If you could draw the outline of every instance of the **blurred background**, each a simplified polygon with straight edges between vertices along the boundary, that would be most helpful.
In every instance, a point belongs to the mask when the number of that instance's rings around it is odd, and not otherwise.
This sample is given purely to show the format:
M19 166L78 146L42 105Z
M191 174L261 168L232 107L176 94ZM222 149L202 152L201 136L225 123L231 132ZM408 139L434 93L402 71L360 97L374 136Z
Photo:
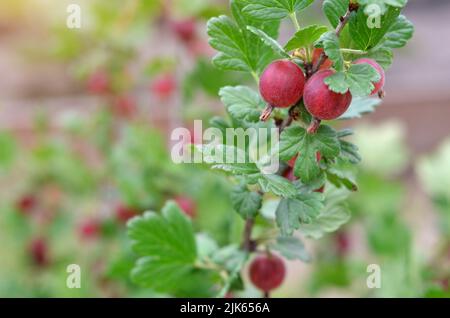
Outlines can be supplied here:
M174 199L192 219L195 227L223 244L239 241L243 223L232 208L228 197L230 186L225 177L200 166L173 164L170 159L169 135L172 129L181 126L191 128L194 119L210 120L224 112L216 93L223 86L252 82L243 74L217 71L209 62L215 52L208 46L205 24L210 17L228 13L228 0L126 0L2 0L0 7L0 297L143 297L162 296L130 283L129 272L135 260L125 236L125 224L128 219L147 210L159 210L166 200ZM448 42L450 3L444 0L410 0L404 14L415 24L416 34L406 48L396 52L393 66L387 73L386 98L377 111L361 120L338 124L355 128L355 143L360 147L363 160L358 172L359 192L351 196L352 219L342 230L317 242L306 242L315 260L310 264L289 262L289 279L273 296L288 297L375 297L450 297L450 72L450 46ZM382 289L369 290L365 287L366 267L373 262L383 268ZM66 266L74 262L83 268L83 289L66 288ZM66 28L67 8L72 2L81 6L82 28ZM321 22L320 1L316 1L315 13L301 18L306 23ZM282 44L292 32L291 25L282 25L280 37ZM257 293L250 288L239 296L253 296Z

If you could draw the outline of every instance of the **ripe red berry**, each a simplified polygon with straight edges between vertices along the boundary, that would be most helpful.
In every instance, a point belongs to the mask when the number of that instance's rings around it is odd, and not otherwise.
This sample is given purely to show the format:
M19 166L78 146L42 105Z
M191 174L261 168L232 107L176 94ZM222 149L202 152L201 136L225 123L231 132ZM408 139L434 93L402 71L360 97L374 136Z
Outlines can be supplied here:
M349 252L351 245L350 237L349 236L347 232L341 231L336 234L336 238L335 239L337 251L338 255L342 257L343 256L345 256Z
M279 107L283 108L295 105L302 98L305 82L305 77L301 68L293 62L286 60L277 60L268 65L262 74L260 80L259 87L261 95L268 104L273 107Z
M151 87L151 91L160 99L163 100L167 99L172 96L176 88L176 81L173 75L171 74L165 74L160 76L159 76L153 80Z
M121 205L118 206L116 210L116 217L118 221L122 223L126 223L128 220L132 218L138 214L136 210L136 209L121 204Z
M29 194L20 198L16 203L16 208L23 214L30 214L32 209L37 205L37 201L35 197L33 195Z
M331 70L324 70L316 73L308 80L305 86L304 97L304 102L307 109L313 116L321 120L330 120L335 119L342 115L347 110L350 105L352 100L352 96L350 92L343 94L336 93L330 90L324 81L328 77L334 74L335 72Z
M286 271L284 263L280 258L274 255L265 255L256 257L252 262L249 269L250 279L255 286L265 292L268 292L280 286L285 278Z
M101 226L100 222L94 219L88 219L79 225L78 231L81 238L84 239L91 239L95 238L99 236L101 232Z
M321 48L315 48L313 52L313 56L312 61L313 65L316 65L318 62L324 50ZM324 70L328 69L332 67L333 63L330 59L326 58L319 68L319 70Z
M371 93L371 95L375 95L376 94L384 87L385 81L385 73L383 69L375 60L368 58L362 58L355 61L354 64L362 64L366 63L374 67L381 77L379 81L375 83L373 83L375 87Z
M31 241L29 246L28 249L29 255L34 265L41 267L47 266L49 262L48 247L46 240L43 238L36 238Z
M121 96L116 99L116 100L114 104L114 112L120 117L126 118L130 117L135 113L137 109L136 104L134 99L128 96Z
M173 21L171 25L172 29L175 34L181 41L185 42L189 42L196 38L196 24L194 19L184 19L186 20L174 21Z
M96 94L104 94L108 92L109 90L109 84L110 86L108 74L102 70L98 70L91 74L89 78L87 85L89 92Z
M179 196L175 198L174 199L174 200L185 214L192 218L194 218L196 215L196 205L194 201L190 198L186 196Z

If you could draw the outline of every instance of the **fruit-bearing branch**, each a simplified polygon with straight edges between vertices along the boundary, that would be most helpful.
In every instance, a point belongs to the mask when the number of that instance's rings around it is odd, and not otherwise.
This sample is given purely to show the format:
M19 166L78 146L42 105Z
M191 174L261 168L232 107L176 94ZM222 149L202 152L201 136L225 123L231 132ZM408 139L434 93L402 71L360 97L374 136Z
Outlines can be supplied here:
M358 10L359 6L357 3L350 3L348 8L347 11L344 16L340 17L340 21L335 31L336 36L339 37L342 31L345 27L349 20L351 16L351 13ZM327 57L324 50L324 52L322 52L317 62L313 67L312 73L316 73L319 70L320 66L324 63Z

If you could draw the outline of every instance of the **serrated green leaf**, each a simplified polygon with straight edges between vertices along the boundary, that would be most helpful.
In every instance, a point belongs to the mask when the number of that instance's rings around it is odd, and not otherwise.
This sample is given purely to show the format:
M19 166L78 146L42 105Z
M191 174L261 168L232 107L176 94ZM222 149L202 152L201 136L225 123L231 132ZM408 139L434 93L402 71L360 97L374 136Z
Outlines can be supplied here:
M308 194L300 194L293 198L285 198L280 201L276 211L276 221L282 235L285 236L289 236L304 223L309 223L318 216L323 206L322 200L323 196L318 193L310 193Z
M261 98L259 94L250 88L245 86L240 86L232 87L228 86L222 88L219 93L222 102L226 107L228 112L233 119L242 122L248 122L252 123L259 122L259 117L262 110L265 106L265 102Z
M304 262L310 262L312 258L306 249L303 242L299 238L295 237L278 237L275 244L272 245L272 248L280 253L281 255L290 260L300 260Z
M395 22L400 13L400 9L392 7L389 7L386 13L380 17L379 27L368 24L368 17L363 10L358 10L357 13L352 15L349 22L349 28L350 34L356 49L367 51L377 46L383 39L390 28Z
M197 250L199 260L200 259L204 259L212 256L218 249L218 245L216 241L207 234L205 233L199 233L195 235Z
M290 58L290 56L277 41L268 35L263 31L259 29L252 26L247 26L248 30L253 33L261 39L263 43L272 49L274 53L282 57L286 58Z
M322 156L329 157L327 158L332 158L338 155L340 151L336 130L330 126L326 125L321 125L315 134L312 134L315 146Z
M177 289L179 284L188 279L190 274L194 272L194 266L197 256L196 244L193 229L189 220L181 211L175 203L169 202L164 207L161 215L151 212L147 212L143 216L133 218L128 224L128 235L131 240L131 248L142 258L139 258L132 272L132 279L139 284L144 285L158 291L172 291Z
M326 26L316 25L311 25L301 29L295 33L295 34L288 42L285 46L285 50L289 51L300 48L307 47L313 45L313 43L317 41L323 33L327 32L328 28Z
M371 7L376 6L377 10L378 10L383 14L385 13L389 6L398 7L396 8L401 8L405 6L408 0L359 0L359 4L363 6L366 11L370 11Z
M339 155L340 151L340 147L335 130L329 126L325 125L321 125L315 134L308 134L304 128L294 125L284 130L280 137L280 156L281 160L286 161L290 160L294 156L298 155L294 168L294 174L302 180L302 182L308 183L317 178L320 174L321 170L317 162L316 153L320 152L323 157L333 158Z
M238 185L232 190L231 195L231 201L234 209L245 219L252 218L256 216L262 205L262 197L259 193L255 192L250 192L246 185Z
M361 161L361 157L359 154L359 148L355 145L349 142L344 140L340 140L341 150L341 158L343 158L349 162L353 164L357 164Z
M384 70L386 70L392 65L393 61L393 53L391 49L384 47L379 47L378 45L378 47L371 50L363 57L371 58L375 60Z
M274 55L272 49L260 41L256 35L247 30L247 26L252 26L262 30L269 36L273 38L277 38L279 23L274 23L258 22L254 20L247 19L241 12L243 7L246 3L242 0L233 0L231 4L232 13L236 22L224 15L210 19L207 25L207 30L210 45L219 52L213 59L214 65L220 69L238 71L260 73L270 61L274 59Z
M317 162L316 158L316 154L313 150L312 146L308 144L304 146L303 151L299 156L295 163L294 168L294 175L299 177L303 182L307 183L311 182L320 176L321 170Z
M209 38L209 44L215 49L220 52L214 57L213 62L217 67L225 70L244 71L252 72L253 68L247 57L247 53L248 49L247 44L236 24L227 16L220 16L209 20L207 26Z
M332 91L343 94L350 90L351 94L356 97L361 96L368 96L372 92L374 88L374 84L380 80L380 74L370 65L366 63L361 64L352 64L346 72L342 72L336 73L326 78L324 81Z
M400 48L406 45L407 42L412 38L414 31L414 27L412 23L404 16L400 15L390 27L386 34L384 36L382 41L380 45L381 47L390 48Z
M342 53L340 49L339 39L338 38L334 31L329 31L321 35L316 45L318 45L324 49L325 53L330 60L333 61L333 66L338 72L343 70L344 66L344 61Z
M297 155L300 150L301 146L305 141L307 137L307 132L303 127L296 125L292 125L284 130L281 134L280 139L280 144L279 148L280 152L280 159L284 161L288 161L292 158Z
M335 28L336 28L340 21L340 17L344 16L346 12L349 5L349 0L324 0L322 8L324 13L331 25Z
M314 0L245 0L249 4L244 8L243 12L253 18L266 21L269 20L280 20L286 17L290 14L303 10L313 3Z
M353 177L341 171L331 168L329 168L326 172L327 177L328 181L338 188L339 188L343 186L347 189L351 191L357 191L358 189L356 182L353 179Z
M272 174L263 174L259 177L258 182L264 192L271 192L277 196L286 197L292 197L296 195L296 189L293 184L286 179L278 175Z
M352 99L352 102L349 108L339 119L344 120L358 118L362 118L362 115L370 113L374 111L376 107L381 104L381 99L372 97L356 97Z
M321 210L319 214L307 224L303 223L299 225L299 231L304 235L316 239L321 238L324 234L336 231L341 226L349 221L350 217L350 212L342 202L347 198L349 191L342 189L337 189L333 188L327 191L326 196L325 205Z

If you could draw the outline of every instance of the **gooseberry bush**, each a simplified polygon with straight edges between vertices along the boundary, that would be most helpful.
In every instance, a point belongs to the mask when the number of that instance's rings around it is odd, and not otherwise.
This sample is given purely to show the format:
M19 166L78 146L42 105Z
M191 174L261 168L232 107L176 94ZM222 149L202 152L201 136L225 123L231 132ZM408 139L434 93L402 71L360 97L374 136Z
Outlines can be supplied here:
M351 215L345 203L349 195L358 188L350 171L361 160L357 147L347 139L353 134L351 129L335 129L346 120L358 118L373 111L380 104L384 94L385 72L393 62L393 50L405 46L413 33L413 25L400 13L407 0L324 0L322 10L330 25L301 25L301 17L309 14L314 0L231 0L231 16L224 15L210 19L207 26L210 45L218 52L212 62L218 69L246 73L255 80L259 90L248 86L226 86L220 90L219 95L227 110L228 118L213 117L210 125L222 131L228 128L249 128L278 129L280 136L278 145L281 164L276 174L263 173L258 162L213 164L212 168L225 171L235 185L230 195L233 207L243 220L241 241L220 247L211 237L201 233L196 235L189 219L174 202L167 203L161 213L149 212L130 221L128 227L133 250L139 257L131 273L133 280L158 292L178 296L235 296L250 283L267 295L282 284L286 274L284 259L308 262L312 259L300 237L316 239L335 231L348 221ZM283 46L277 39L281 22L289 18L295 30L290 38ZM214 149L235 148L239 145L220 145ZM205 150L205 146L194 147L201 152Z

